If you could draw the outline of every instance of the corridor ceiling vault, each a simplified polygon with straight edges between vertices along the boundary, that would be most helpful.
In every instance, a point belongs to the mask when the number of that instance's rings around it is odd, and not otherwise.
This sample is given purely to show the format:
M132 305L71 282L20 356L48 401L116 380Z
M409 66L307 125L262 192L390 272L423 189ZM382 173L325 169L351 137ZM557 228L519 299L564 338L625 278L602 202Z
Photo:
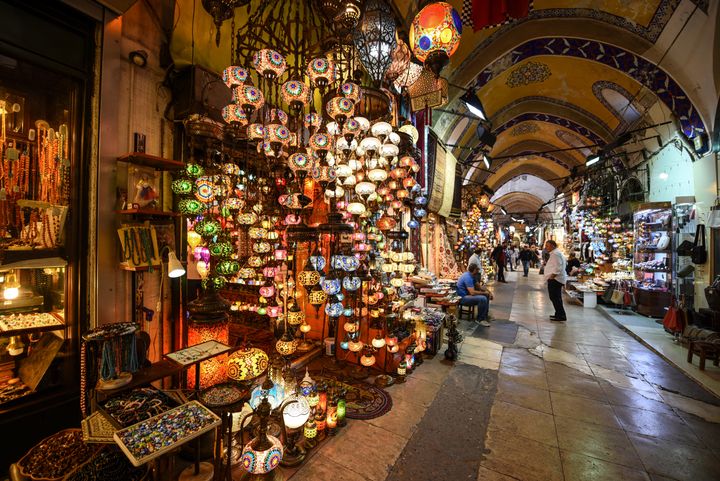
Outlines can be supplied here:
M497 140L489 155L494 159L489 170L485 169L478 154L477 121L458 100L464 91L450 87L450 102L444 109L459 114L435 112L432 128L447 145L452 146L455 157L468 166L464 174L466 182L483 183L497 192L520 175L556 187L567 185L564 178L582 172L586 156L595 151L594 146L607 144L623 132L670 120L675 121L678 129L689 139L709 129L708 113L698 111L697 84L692 84L692 73L674 71L674 77L668 70L668 60L656 65L690 17L708 15L709 0L534 0L528 17L497 27L474 30L472 25L464 25L460 45L443 74L449 82L476 92L483 105ZM214 46L215 32L212 21L195 0L178 0L171 52L178 66L193 62L216 72L221 71L230 61L230 21L222 25L220 47ZM504 191L505 210L536 211L547 201L527 190ZM388 0L403 23L399 28L406 42L408 28L418 8L417 0ZM447 0L461 13L468 0ZM236 9L236 23L241 24L247 9ZM543 153L547 151L585 146L589 148L562 152Z

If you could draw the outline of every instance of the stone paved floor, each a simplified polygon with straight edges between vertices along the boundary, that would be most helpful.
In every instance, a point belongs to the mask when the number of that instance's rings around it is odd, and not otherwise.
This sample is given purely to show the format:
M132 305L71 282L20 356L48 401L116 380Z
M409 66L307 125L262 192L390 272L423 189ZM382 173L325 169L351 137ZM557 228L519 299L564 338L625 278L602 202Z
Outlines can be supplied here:
M458 363L446 363L440 355L425 362L402 384L389 387L395 405L390 413L370 421L351 420L346 428L311 452L311 458L297 471L283 473L288 480L382 481L469 480L506 481L674 480L720 480L720 399L711 394L596 311L567 303L568 323L549 322L550 305L537 271L532 271L528 279L509 272L508 284L495 287L494 327L482 328L463 322L465 337Z

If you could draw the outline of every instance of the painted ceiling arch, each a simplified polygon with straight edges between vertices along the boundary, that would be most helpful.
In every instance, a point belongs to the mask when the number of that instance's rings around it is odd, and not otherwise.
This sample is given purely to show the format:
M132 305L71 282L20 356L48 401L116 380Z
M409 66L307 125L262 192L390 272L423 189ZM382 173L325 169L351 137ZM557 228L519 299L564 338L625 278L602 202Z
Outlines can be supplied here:
M519 214L533 214L539 212L543 208L546 201L541 198L526 192L510 192L492 201L497 206L501 206L504 208L508 215Z
M541 178L549 182L553 180L560 179L570 174L571 170L567 167L554 162L546 158L535 155L529 155L527 156L517 157L506 160L496 168L493 165L493 173L488 175L484 171L475 181L481 181L494 190L498 190L502 187L503 183L519 175L527 174L531 174Z
M534 175L523 174L515 177L504 183L501 188L497 190L490 200L494 203L498 199L509 193L518 192L530 194L546 202L555 196L555 186L543 179Z

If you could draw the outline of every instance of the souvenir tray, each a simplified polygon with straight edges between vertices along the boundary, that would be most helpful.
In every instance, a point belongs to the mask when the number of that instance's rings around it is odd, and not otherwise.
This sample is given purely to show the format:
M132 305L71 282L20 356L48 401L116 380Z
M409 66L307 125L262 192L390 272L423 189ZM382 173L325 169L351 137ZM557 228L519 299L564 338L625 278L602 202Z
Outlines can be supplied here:
M243 401L248 398L248 391L245 390L233 383L223 383L206 388L199 393L199 399L202 404L211 408L216 408L227 407Z
M177 400L157 389L151 386L147 386L125 391L102 402L99 407L110 421L119 428L124 428L156 416L180 405Z
M213 429L221 424L221 419L197 401L192 401L159 415L118 431L112 436L134 466L140 466L152 460Z
M17 463L18 468L23 476L32 481L58 481L75 468L84 463L98 450L98 446L86 445L82 439L82 432L78 429L68 429L54 434L46 438L28 451Z
M7 333L18 331L46 330L50 328L62 328L65 326L61 317L52 313L22 313L18 314L10 314L0 316L0 332Z

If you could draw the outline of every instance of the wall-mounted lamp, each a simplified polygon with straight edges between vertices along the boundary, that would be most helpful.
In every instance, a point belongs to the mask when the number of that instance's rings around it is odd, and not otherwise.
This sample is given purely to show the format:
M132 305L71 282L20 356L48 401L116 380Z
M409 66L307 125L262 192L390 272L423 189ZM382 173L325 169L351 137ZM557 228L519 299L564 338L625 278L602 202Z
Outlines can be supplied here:
M148 55L147 51L143 50L134 50L129 53L129 60L135 65L143 69L147 64L148 60Z

